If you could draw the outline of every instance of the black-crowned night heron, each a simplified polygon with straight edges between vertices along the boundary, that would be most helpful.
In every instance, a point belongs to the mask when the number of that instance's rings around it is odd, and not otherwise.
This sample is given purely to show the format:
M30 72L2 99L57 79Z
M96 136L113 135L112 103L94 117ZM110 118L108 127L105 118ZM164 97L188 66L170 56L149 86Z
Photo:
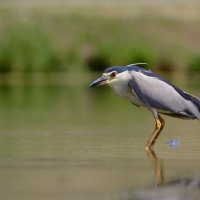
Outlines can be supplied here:
M125 66L114 66L109 68L105 70L102 76L89 85L93 87L100 85L109 85L114 91L118 95L125 98L137 106L145 107L150 110L154 117L156 122L156 126L154 131L152 135L148 141L145 147L147 151L151 150L156 140L164 126L164 121L159 114L164 114L170 116L183 119L200 119L200 99L180 89L162 77L154 73L149 70L144 69L138 66L145 63L138 63Z

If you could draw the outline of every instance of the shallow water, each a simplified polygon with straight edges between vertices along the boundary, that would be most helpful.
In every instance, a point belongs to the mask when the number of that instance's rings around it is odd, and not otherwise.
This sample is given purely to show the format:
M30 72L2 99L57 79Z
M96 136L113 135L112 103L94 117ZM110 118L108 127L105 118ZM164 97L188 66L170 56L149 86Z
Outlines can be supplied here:
M93 90L87 89L87 83L91 80L86 80L83 85L54 84L31 86L20 85L16 86L0 86L0 193L2 199L12 199L21 200L34 199L49 200L53 199L88 200L100 200L160 199L200 199L199 185L200 187L200 126L199 121L183 120L168 117L164 117L166 125L155 146L155 155L147 155L144 150L144 146L154 127L154 119L147 110L136 107L116 96L107 88L100 88ZM195 95L200 96L199 88L183 84L181 85ZM172 139L177 139L181 142L176 148L172 148L167 142Z

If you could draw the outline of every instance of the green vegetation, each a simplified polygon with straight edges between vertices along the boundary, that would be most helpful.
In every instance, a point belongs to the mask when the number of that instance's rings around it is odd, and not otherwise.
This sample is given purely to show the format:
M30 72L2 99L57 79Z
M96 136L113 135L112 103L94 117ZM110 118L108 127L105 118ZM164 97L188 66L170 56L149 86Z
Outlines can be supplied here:
M87 70L96 71L100 71L109 65L122 65L137 62L146 62L155 68L167 71L172 71L178 66L184 67L188 66L195 70L200 70L200 66L196 60L190 64L194 54L200 53L198 49L192 46L197 44L193 32L189 32L189 29L196 26L199 22L198 20L191 23L191 27L186 28L187 23L183 20L178 20L175 18L167 18L157 13L149 14L147 13L135 16L128 11L127 16L122 15L116 15L117 10L112 13L106 14L106 12L102 14L102 9L87 7L81 8L75 6L70 9L59 8L53 9L52 7L28 8L28 11L24 8L9 7L0 9L0 72L8 73L13 72L34 72L79 71ZM187 37L192 38L195 42L187 40L180 35L183 30L188 34ZM196 32L200 31L200 27Z
M25 24L21 22L16 23L18 24L9 24L6 28L1 36L0 41L0 72L23 71L23 72L42 71L55 71L60 70L63 68L62 64L62 60L59 55L54 49L49 40L47 36L37 25L31 24Z
M193 58L190 64L189 65L189 69L190 69L195 72L200 72L200 55L197 57Z

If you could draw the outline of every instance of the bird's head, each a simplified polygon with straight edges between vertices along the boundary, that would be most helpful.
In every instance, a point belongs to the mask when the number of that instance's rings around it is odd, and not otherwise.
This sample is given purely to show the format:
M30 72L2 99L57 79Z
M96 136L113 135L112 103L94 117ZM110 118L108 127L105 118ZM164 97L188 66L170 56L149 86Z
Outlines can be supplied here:
M146 70L140 67L140 66L148 64L146 63L134 63L136 64L131 64L124 66L115 66L108 68L103 72L102 76L90 84L89 88L95 87L101 85L106 85L115 86L124 81L128 81L130 77L130 71L137 71Z
M115 67L111 67L107 69L103 72L102 76L90 84L89 88L95 87L101 85L111 85L117 83L125 74L128 70L126 66L113 66Z

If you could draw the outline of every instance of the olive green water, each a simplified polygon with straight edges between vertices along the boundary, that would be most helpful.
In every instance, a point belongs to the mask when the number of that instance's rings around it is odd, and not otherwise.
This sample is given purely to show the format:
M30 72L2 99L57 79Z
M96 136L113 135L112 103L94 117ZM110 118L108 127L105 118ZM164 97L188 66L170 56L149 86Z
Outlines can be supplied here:
M90 77L78 84L65 81L33 85L19 85L11 86L5 85L0 87L0 189L1 199L25 200L29 199L48 200L58 199L81 200L105 200L156 199L200 199L199 184L192 184L188 187L183 184L169 184L174 181L182 182L186 177L199 183L200 171L200 126L199 121L182 120L166 117L166 126L159 138L155 148L155 152L158 158L157 160L147 156L143 148L154 127L154 120L150 113L145 109L134 107L129 103L113 94L109 88L97 88L93 90L88 89L88 84L94 78ZM200 96L198 84L192 84L188 82L179 84L195 95ZM176 148L172 148L165 142L174 138L180 140L180 145ZM158 188L156 182L159 169L162 173L162 186Z

